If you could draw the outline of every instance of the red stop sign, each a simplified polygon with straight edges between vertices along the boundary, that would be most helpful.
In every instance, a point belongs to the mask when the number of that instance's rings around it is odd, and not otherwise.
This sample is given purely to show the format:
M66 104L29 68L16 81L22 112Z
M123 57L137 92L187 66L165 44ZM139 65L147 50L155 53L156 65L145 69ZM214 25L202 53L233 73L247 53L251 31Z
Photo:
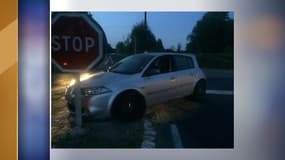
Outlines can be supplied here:
M103 57L103 41L104 33L99 25L90 17L85 13L57 13L52 19L52 35L51 39L52 59L53 63L63 72L80 72L88 70L101 61Z

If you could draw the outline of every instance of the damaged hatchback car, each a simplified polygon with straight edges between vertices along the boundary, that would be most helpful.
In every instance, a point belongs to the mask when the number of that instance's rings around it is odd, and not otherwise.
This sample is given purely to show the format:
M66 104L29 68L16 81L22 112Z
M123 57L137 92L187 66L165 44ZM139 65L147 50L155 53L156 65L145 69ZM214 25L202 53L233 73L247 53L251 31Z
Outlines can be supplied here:
M206 87L206 78L204 73L199 67L196 57L192 54L170 53L142 53L126 57L113 65L105 72L99 72L93 74L81 81L80 85L82 105L82 110L84 113L97 119L113 118L123 120L137 119L142 117L146 110L146 108L169 100L188 96L192 96L197 99L201 98L205 95ZM74 82L67 88L65 94L66 102L68 109L72 112L74 112L75 87Z

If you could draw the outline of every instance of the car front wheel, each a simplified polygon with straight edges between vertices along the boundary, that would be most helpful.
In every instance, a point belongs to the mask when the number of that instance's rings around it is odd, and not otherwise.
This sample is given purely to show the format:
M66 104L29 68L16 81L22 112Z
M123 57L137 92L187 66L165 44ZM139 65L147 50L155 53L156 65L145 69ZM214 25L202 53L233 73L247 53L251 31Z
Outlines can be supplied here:
M112 110L112 117L117 120L125 121L132 120L136 120L142 118L144 114L145 110L145 104L142 96L141 96L137 93L133 91L130 91L123 93L117 97L113 105Z

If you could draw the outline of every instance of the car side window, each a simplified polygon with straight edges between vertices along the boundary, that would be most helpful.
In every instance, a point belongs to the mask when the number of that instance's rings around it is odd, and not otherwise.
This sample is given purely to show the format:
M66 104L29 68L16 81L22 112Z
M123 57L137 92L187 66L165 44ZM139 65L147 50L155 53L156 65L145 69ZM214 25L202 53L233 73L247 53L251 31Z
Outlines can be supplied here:
M187 69L194 68L194 66L192 58L187 56L178 55L176 56L177 55L173 56L174 66L174 70L176 71L183 70Z
M160 57L159 57L151 63L147 70L145 71L144 76L148 76L160 74L171 72L171 65L170 60L171 62L170 56L162 56Z

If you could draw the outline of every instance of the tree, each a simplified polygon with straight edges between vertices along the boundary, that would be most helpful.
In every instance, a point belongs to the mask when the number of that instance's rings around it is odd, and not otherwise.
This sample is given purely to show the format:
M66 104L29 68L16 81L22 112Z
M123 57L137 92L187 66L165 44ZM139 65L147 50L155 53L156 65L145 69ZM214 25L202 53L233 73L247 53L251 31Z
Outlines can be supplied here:
M125 46L124 42L118 42L116 46L116 53L122 54L126 54L127 52L126 46Z
M161 39L156 39L155 35L151 32L150 28L142 22L135 25L134 26L130 34L128 35L126 40L122 42L118 42L118 43L116 46L116 52L122 54L128 55L136 53L142 53L146 51L149 52L160 52L165 50Z
M156 43L156 51L161 52L165 50L161 39L158 39Z
M176 49L173 45L169 48L165 49L166 52L175 52L176 50Z
M129 37L130 39L130 44L131 48L135 48L136 46L136 52L141 53L147 51L152 51L156 50L156 39L154 35L150 30L149 27L144 25L144 23L140 23L136 25L133 28Z
M188 44L187 42L186 48L188 52L203 53L219 53L224 52L226 48L233 48L233 20L229 18L228 13L229 12L209 12L204 15L202 19L198 21L195 27L193 28L192 33L187 36ZM226 49L229 50L231 49Z
M181 52L181 45L182 44L178 43L177 48L177 52Z
M115 52L115 49L113 48L112 47L109 43L106 43L107 47L106 45L107 51L107 53L111 53Z
M233 51L234 45L233 47L234 41L234 23L232 19L229 19L226 23L225 35L223 36L225 36L224 39L225 40L224 43L225 49L224 47L224 52L228 52L233 53Z

